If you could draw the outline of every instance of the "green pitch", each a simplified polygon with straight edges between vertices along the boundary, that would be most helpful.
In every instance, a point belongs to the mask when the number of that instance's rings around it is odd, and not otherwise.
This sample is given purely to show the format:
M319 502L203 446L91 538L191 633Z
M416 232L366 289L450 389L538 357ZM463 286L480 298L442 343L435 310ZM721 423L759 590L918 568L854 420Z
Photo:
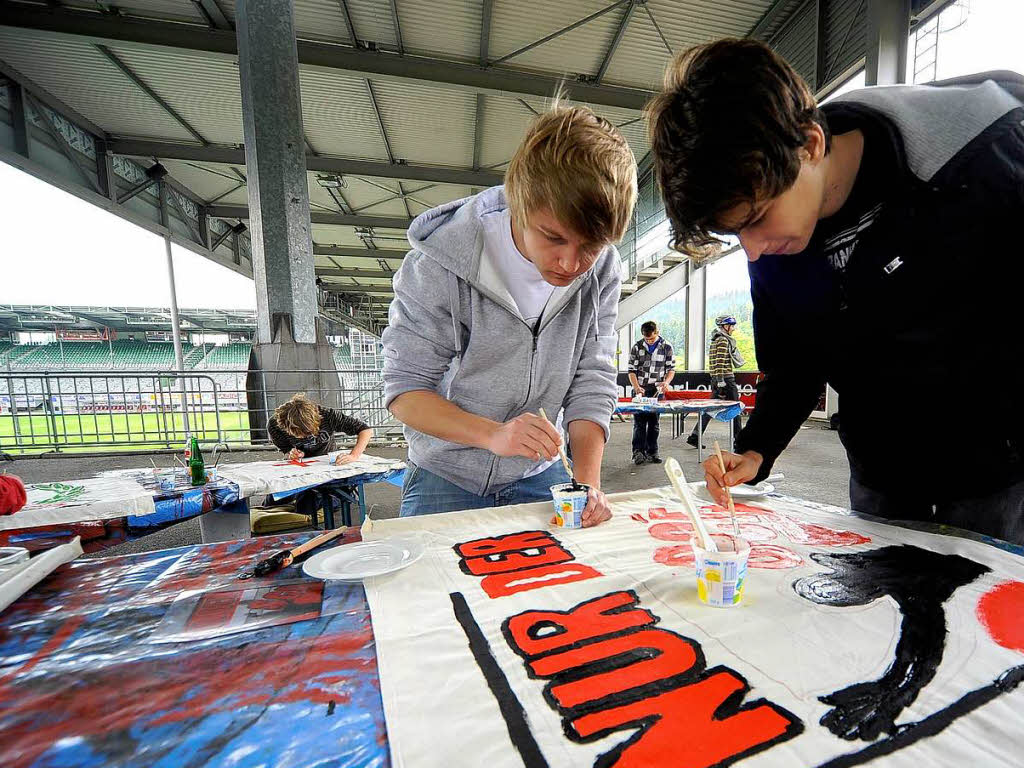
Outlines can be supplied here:
M184 448L185 428L182 414L158 413L97 413L93 414L45 414L18 416L16 425L13 415L0 415L0 450L12 453L39 453L53 450L53 442L57 443L61 452L116 451L162 448ZM250 443L248 412L220 412L189 413L189 426L201 443L227 442L234 443Z

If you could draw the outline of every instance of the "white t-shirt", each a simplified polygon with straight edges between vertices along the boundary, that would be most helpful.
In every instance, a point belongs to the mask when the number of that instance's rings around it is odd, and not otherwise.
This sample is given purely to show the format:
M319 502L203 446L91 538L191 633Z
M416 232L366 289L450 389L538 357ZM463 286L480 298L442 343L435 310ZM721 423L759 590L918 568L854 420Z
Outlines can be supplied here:
M505 287L512 297L524 321L531 327L535 327L556 287L545 281L535 265L520 253L512 237L510 210L506 209L485 215L481 220L484 228L484 246L490 261Z
M512 298L523 319L531 328L535 328L546 306L556 291L556 287L545 281L537 267L519 252L512 235L510 210L506 209L483 216L481 220L484 230L484 249L489 263ZM524 478L532 477L546 470L559 459L542 461L524 473ZM555 427L561 432L561 411L555 419Z

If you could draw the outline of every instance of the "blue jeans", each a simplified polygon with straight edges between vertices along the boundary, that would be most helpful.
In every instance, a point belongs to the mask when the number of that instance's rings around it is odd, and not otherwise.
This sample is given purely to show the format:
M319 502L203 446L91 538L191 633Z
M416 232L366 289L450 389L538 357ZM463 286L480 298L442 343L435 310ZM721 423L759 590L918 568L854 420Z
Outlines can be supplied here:
M497 493L485 496L476 495L411 462L407 466L399 517L415 516L462 510L486 508L551 500L550 486L570 481L561 462L557 462L540 474L513 482Z

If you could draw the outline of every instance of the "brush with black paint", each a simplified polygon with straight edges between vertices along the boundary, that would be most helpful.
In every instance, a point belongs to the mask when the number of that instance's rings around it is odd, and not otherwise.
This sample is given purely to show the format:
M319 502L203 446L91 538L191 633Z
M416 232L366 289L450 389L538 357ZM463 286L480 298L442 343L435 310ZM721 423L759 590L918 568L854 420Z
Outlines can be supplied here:
M340 536L348 529L346 525L318 536L295 548L282 550L269 557L258 562L251 573L242 573L238 578L247 579L254 577L262 577L287 567L293 563L298 557Z
M572 483L572 487L573 491L579 491L583 490L583 487L576 479L568 461L566 453L564 449L564 445L560 445L558 449L560 457L563 463L565 469ZM542 407L539 411L541 417L549 421Z

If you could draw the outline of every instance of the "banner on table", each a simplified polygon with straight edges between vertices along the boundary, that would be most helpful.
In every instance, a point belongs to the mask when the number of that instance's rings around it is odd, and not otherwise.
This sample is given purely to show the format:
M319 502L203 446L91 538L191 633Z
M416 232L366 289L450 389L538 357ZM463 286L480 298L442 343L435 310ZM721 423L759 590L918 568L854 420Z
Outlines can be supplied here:
M366 474L394 472L405 468L405 464L397 460L367 455L347 464L334 464L332 460L340 454L334 453L328 455L302 459L255 462L223 465L219 468L220 476L238 485L241 497L246 498L255 494L268 494L289 491Z
M107 476L86 479L27 484L27 504L18 513L0 518L0 530L22 529L49 525L120 518L130 515L143 515L152 513L155 509L153 496L134 480L127 477Z
M1024 559L984 543L897 528L836 514L838 510L780 497L737 507L740 531L751 543L750 567L739 606L710 608L697 602L690 524L667 490L612 495L614 518L596 529L566 530L550 528L551 505L538 504L375 522L363 537L414 536L426 544L426 556L402 571L367 581L393 765L400 766L485 765L489 768L709 766L908 766L952 764L1018 765L1024 694L1018 687L1024 671ZM726 531L732 526L723 510L707 507L710 527Z

